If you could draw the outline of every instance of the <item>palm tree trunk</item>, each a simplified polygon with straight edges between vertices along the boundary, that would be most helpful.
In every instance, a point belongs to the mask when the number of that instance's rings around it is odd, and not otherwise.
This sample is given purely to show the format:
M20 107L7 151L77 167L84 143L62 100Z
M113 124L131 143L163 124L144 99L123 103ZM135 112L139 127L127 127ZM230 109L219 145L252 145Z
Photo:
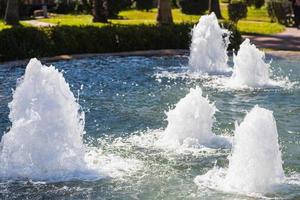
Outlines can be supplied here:
M107 7L107 1L105 0L93 0L93 22L101 22L106 23L108 22L107 18L108 14Z
M223 19L223 16L222 18L220 7L219 0L209 0L209 13L214 12L217 18L219 19Z
M172 24L173 22L172 14L171 9L171 5L170 0L158 0L158 9L157 22L160 24Z
M8 0L7 2L6 13L5 11L5 16L4 21L5 19L6 24L13 25L18 25L19 23L19 4L18 0Z

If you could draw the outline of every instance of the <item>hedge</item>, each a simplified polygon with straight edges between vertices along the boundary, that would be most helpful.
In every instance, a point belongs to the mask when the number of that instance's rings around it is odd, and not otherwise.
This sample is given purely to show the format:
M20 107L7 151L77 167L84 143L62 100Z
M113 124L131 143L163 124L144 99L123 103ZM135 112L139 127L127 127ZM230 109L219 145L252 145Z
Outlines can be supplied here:
M192 14L196 15L203 14L209 9L209 0L177 0L178 3L177 3L181 9L182 12L186 14Z
M178 24L169 26L147 25L132 25L128 26L116 25L110 25L99 28L94 26L62 26L38 28L30 27L16 27L0 31L0 61L21 59L33 57L45 57L64 54L97 53L117 52L141 50L172 49L188 49L190 44L192 24ZM241 36L234 26L226 22L224 27L228 27L234 33L231 39L232 44L229 49L235 48L236 50L241 42Z

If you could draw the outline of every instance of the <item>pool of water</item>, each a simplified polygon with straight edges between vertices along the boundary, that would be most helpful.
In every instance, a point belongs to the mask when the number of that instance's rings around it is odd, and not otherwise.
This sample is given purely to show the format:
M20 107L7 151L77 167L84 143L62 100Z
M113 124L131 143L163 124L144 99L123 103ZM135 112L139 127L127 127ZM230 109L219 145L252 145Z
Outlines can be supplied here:
M0 181L0 199L156 199L256 199L252 197L229 193L203 187L199 187L193 182L196 176L205 173L215 166L227 167L230 150L226 149L204 150L199 151L185 150L175 151L158 149L151 146L151 141L155 139L155 133L167 126L166 116L165 112L173 108L176 103L188 93L190 88L201 86L203 93L219 109L215 115L215 122L212 130L218 135L233 136L235 121L241 122L249 110L256 104L273 111L276 119L285 174L295 184L263 196L271 198L295 199L300 198L300 122L300 59L267 58L272 60L272 79L283 82L280 87L257 89L228 89L224 83L228 79L228 75L201 76L187 72L188 56L143 57L95 57L83 59L50 63L63 72L64 76L82 109L85 113L85 129L84 142L91 147L96 147L102 155L117 161L112 166L108 165L112 177L92 181L77 180L60 182L6 181ZM1 65L0 70L0 137L9 130L11 125L8 117L9 113L8 103L12 100L12 94L18 80L23 75L25 70L24 66L9 68Z

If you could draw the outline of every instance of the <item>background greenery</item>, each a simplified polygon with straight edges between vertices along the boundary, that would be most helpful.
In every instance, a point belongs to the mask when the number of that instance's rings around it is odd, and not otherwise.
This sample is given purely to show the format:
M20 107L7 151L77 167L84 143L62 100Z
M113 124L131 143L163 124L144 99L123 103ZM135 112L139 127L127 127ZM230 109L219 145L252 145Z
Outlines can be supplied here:
M194 24L177 24L168 26L148 25L133 25L129 26L121 25L109 25L100 27L92 26L60 26L43 28L25 27L19 27L4 29L0 32L0 58L2 61L7 60L20 59L32 57L42 57L63 54L96 53L114 52L156 49L188 49L190 44L191 29ZM237 49L241 41L241 36L234 26L229 23L222 24L233 32L229 49L233 48Z

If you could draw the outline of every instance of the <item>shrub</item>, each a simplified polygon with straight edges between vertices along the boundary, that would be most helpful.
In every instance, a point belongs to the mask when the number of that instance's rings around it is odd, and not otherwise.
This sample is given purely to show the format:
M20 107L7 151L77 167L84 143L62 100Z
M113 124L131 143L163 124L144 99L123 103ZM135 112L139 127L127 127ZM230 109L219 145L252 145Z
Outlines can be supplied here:
M129 8L132 4L132 1L130 0L107 0L108 17L111 18L115 18L117 17L119 12L122 10Z
M8 29L3 29L0 33L0 55L1 55L0 59L3 60L21 59L24 58L33 57L50 56L54 55L52 46L53 47L51 39L47 36L48 32L46 28L42 31L39 29L31 27L15 27Z
M178 0L178 4L181 9L182 12L188 14L202 14L206 11L208 10L209 6L209 0Z
M0 18L3 18L5 14L6 6L6 1L4 0L0 0Z
M170 49L188 49L190 44L190 34L193 24L176 24L167 26L149 25L132 25L128 26L122 25L108 25L103 27L87 26L62 26L38 28L30 27L18 27L7 29L0 31L0 60L7 60L20 59L32 57L41 57L58 55L63 54L94 53L102 53L141 50ZM225 22L224 26L232 31L231 43L230 48L237 49L241 41L241 37L239 33L233 25Z
M136 0L136 9L140 10L144 10L148 11L153 8L154 8L154 1L152 0Z
M75 11L76 6L75 2L69 3L68 3L64 1L60 2L58 2L56 6L53 8L53 12L55 13L62 14L74 13Z
M235 23L237 23L240 19L248 17L247 16L247 7L246 3L245 3L241 1L234 1L229 4L228 5L228 11L229 19Z
M291 6L291 2L284 2L272 1L268 1L267 4L268 15L270 16L272 22L274 22L276 21L281 24L288 26L292 26L294 25L294 21L292 13L290 8Z
M230 31L230 35L229 37L230 43L228 47L229 50L236 50L236 51L238 50L240 45L242 42L242 38L241 34L238 30L236 26L231 22L227 21L223 21L225 22L222 22L221 26L224 28L228 29Z
M265 0L254 0L254 4L255 8L259 9L260 8L265 4Z
M262 7L264 5L265 1L266 0L245 0L245 2L247 5L248 6L253 6L258 9Z

